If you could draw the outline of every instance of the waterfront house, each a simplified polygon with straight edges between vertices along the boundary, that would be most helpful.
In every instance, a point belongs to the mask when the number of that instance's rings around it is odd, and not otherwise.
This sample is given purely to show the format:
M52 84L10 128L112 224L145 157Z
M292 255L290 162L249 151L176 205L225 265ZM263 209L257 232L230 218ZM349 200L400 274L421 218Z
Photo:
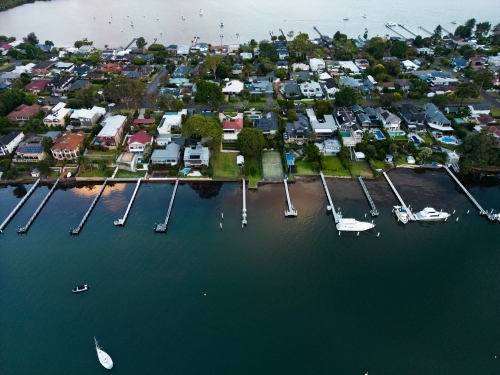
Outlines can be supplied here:
M67 103L61 102L56 105L50 110L48 115L43 119L43 124L48 127L59 126L66 126L66 116L70 115L71 109L65 107Z
M54 139L54 143L51 149L51 153L55 160L75 160L80 154L80 149L83 149L84 145L84 140L86 136L84 132L80 131L76 133L70 131L66 131Z
M103 127L94 140L91 144L100 146L105 149L110 150L116 149L120 143L121 139L123 135L124 128L127 120L127 117L120 115L114 116L108 116L102 123Z
M16 108L8 114L7 115L6 117L13 123L24 121L26 121L32 116L38 112L42 107L40 105L36 104L30 106L25 104L22 104Z
M208 168L210 156L209 147L203 147L200 142L195 146L190 146L185 148L184 153L184 163L185 167L196 167L207 166ZM170 143L173 144L175 143Z
M175 165L179 163L180 147L177 143L173 142L167 145L165 149L158 149L154 150L151 156L150 160L152 164L168 164Z
M223 138L225 142L236 142L238 133L243 129L243 115L240 113L238 113L238 117L234 118L228 116L222 120Z
M23 132L19 131L12 131L6 135L0 136L0 156L3 156L10 155L13 151L20 143L24 138L24 136Z
M147 145L151 145L153 141L153 137L146 132L144 131L139 131L129 138L127 147L128 151L135 153L143 153L145 148Z
M341 150L341 145L338 139L336 138L332 138L334 139L325 139L322 143L319 151L325 155L337 155Z
M15 152L15 161L30 162L37 162L46 159L46 154L41 143L25 143L20 143Z
M444 116L433 103L426 103L423 107L423 112L425 116L425 120L426 124L430 127L432 131L438 131L444 134L444 135L448 134L452 134L454 130L451 126L451 121Z
M137 153L129 152L122 152L118 157L116 161L116 165L117 165L119 169L127 170L129 171L136 172L136 167L138 160L139 157Z
M352 147L363 140L363 132L357 122L354 114L350 108L346 107L341 107L336 110L334 114L334 118L339 130L343 137L343 141L344 145L348 147Z
M283 135L284 142L289 143L296 143L301 144L308 139L311 130L308 117L300 113L297 120L292 122L286 122L286 130Z
M375 111L379 115L379 119L383 126L387 131L396 131L400 130L401 119L399 117L385 109L380 108L376 108Z
M416 131L421 131L425 130L425 115L418 110L413 104L402 104L399 108L399 113L401 117L404 121L409 130Z
M76 110L71 114L70 119L70 125L77 127L91 127L95 124L99 122L106 113L106 109L101 107L94 106L92 109L80 109Z
M24 87L24 90L32 93L37 94L40 92L44 91L45 88L50 81L51 80L34 80L28 84Z
M254 120L254 127L259 130L263 132L263 134L274 134L278 131L279 127L279 121L278 116L276 113L272 112L268 112L262 118Z

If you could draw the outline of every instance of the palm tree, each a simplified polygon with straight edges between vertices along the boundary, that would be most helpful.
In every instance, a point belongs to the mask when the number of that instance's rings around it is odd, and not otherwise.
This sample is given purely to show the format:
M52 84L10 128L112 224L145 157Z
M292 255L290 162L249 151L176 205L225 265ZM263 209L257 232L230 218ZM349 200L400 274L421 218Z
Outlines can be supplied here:
M84 171L86 170L86 166L89 160L85 155L81 155L77 157L77 161L79 166L80 166L81 170Z

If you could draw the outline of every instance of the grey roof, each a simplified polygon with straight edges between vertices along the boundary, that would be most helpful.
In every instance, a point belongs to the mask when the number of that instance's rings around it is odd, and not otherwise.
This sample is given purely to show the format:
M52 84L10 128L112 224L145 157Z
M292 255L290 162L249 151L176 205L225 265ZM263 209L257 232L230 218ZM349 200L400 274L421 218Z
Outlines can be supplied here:
M295 97L297 97L297 99L300 95L300 88L298 84L294 81L290 81L286 83L285 83L283 87L285 97L290 97L292 92L296 93Z
M478 110L484 111L485 110L490 110L490 106L486 105L477 104L475 105L471 105L472 109L477 111Z
M11 132L4 136L0 137L0 145L4 145L7 146L11 142L21 133L23 133L20 131L11 131Z
M433 103L426 103L423 108L425 116L428 122L439 123L446 125L451 125L451 121L446 118L438 109Z
M255 120L254 124L255 128L260 130L264 132L275 131L277 131L279 127L278 126L278 117L276 113L272 112L268 112L265 116L260 119Z
M85 88L90 82L87 80L78 80L71 84L71 86L67 89L71 91L74 90L79 90Z
M166 149L155 149L152 154L151 158L154 159L165 159L178 158L180 147L178 144L172 142L172 143L167 144Z
M307 137L311 131L309 123L308 117L304 115L299 115L297 121L291 122L286 122L286 137L290 138L301 137Z

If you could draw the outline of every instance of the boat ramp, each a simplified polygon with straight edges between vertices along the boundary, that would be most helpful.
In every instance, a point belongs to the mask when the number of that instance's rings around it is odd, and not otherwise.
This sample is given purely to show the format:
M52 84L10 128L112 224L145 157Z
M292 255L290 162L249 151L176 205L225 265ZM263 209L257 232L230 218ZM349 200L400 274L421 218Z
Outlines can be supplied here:
M379 215L379 213L375 205L363 180L361 176L357 178L358 179L363 190L370 205L372 209L370 211L371 216L374 217Z
M129 213L136 196L141 184L142 180L143 179L138 179L137 184L130 201L127 207L125 214L124 214L123 218L114 221L114 225L117 226L122 226L124 225Z
M293 205L293 204L291 201L288 186L287 182L287 178L285 175L284 181L284 185L287 199L288 209L289 210L285 211L285 216L288 217L296 217L297 215L297 211Z
M414 221L418 220L417 219L413 213L411 211L405 204L401 197L392 183L386 172L383 172L383 174L389 184L395 195L398 199L400 202L401 206L405 209L408 214L409 220Z
M459 180L452 172L449 168L448 166L444 166L444 168L448 173L461 188L463 191L467 196L471 202L475 205L478 210L479 215L484 215L491 221L493 221L498 220L498 216L492 211L494 210L488 211L484 210L481 206L462 184Z
M29 198L36 189L39 183L40 183L40 179L37 179L37 180L34 184L9 215L0 225L0 233L4 233L3 232L4 229L7 225L17 213L24 204Z
M90 214L92 211L105 188L107 183L108 179L106 178L102 186L85 215L80 223L77 228L71 228L69 232L71 236L72 235L78 235L83 227Z
M179 179L177 179L174 188L170 203L164 223L155 223L154 231L157 232L166 232L169 219L172 209L176 194L177 188L179 183Z
M52 194L55 190L60 180L60 176L54 184L34 213L25 226L21 227L20 225L16 230L18 234L28 233L29 228L36 218L42 209L49 199Z

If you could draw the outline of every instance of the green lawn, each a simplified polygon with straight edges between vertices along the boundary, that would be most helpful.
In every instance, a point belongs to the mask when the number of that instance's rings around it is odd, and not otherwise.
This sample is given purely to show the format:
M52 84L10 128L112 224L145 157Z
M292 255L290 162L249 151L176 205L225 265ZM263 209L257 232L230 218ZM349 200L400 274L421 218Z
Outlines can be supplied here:
M144 178L146 173L146 171L139 171L135 172L119 169L116 174L115 177L116 178Z
M342 176L351 177L350 172L343 167L340 159L336 156L324 156L322 163L322 169L325 176Z
M381 169L384 171L386 171L392 168L393 167L392 163L386 163L382 161L378 160L371 160L370 162L374 169Z
M15 64L13 63L7 63L7 64L0 66L0 72L5 72L10 71L15 69Z
M111 176L115 169L111 168L107 168L103 171L99 170L98 168L94 168L92 171L88 170L84 172L80 172L77 177L106 177Z
M500 108L496 107L490 106L491 112L491 116L496 118L500 118Z
M408 139L406 135L402 136L395 136L391 138L395 141L408 141Z
M297 173L295 174L302 175L316 175L319 173L315 171L314 171L311 166L312 162L302 160L302 158L296 158L294 161L295 164L297 169Z
M360 176L363 177L374 178L373 173L370 167L366 161L360 161L356 162L354 161L350 161L350 168L352 176L356 176L356 177Z
M258 186L258 182L262 180L262 172L259 159L253 158L251 159L247 159L246 158L245 163L249 169L252 165L257 169L257 173L253 176L248 175L247 177L249 181L249 186L250 188L254 188Z
M226 153L217 151L213 153L211 162L213 167L213 178L237 178L238 176L239 168L236 163L237 153Z
M423 133L417 133L423 140L424 138L425 144L426 142L429 146L430 145L434 144L434 140L426 131L425 133L421 132Z
M400 156L394 160L394 164L397 166L398 165L407 164L407 160L406 156Z
M104 151L98 150L87 150L86 155L84 155L92 159L92 156L107 156L111 158L112 157L116 157L120 155L120 152L117 150Z

